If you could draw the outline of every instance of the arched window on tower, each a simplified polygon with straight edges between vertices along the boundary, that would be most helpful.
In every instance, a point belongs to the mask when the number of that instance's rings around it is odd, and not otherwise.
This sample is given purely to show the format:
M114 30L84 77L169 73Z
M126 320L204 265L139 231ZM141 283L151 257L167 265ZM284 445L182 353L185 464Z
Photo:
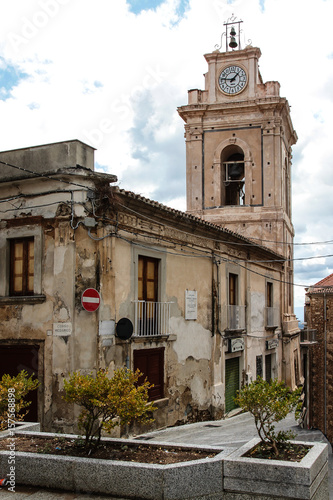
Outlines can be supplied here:
M245 205L245 176L244 153L238 146L233 145L226 148L222 153L222 184L224 185L224 189L222 189L222 205Z

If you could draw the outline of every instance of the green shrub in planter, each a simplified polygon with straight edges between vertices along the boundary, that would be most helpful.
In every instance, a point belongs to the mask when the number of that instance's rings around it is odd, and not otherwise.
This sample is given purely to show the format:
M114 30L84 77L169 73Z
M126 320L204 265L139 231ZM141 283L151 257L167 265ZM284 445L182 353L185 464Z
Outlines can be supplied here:
M142 374L138 369L135 373L130 370L124 368L115 371L113 377L109 378L104 370L99 370L95 377L91 374L85 375L75 372L70 375L69 379L64 381L65 394L64 400L68 402L74 402L82 408L79 418L78 424L85 434L85 447L97 446L100 441L102 428L108 432L117 425L128 424L135 420L139 422L148 422L153 421L152 412L156 409L151 402L148 402L148 391L151 386L147 380L139 385L138 380Z
M243 409L249 412L254 416L256 428L260 439L271 446L276 457L280 456L278 447L296 436L291 431L283 431L275 432L275 424L285 418L290 412L295 411L295 418L296 416L301 392L301 388L292 391L285 383L274 380L269 383L260 377L257 380L246 386L241 389L235 399L235 403Z
M39 382L32 374L29 378L26 371L22 370L18 375L12 377L5 373L0 381L0 431L12 427L15 421L22 421L29 410L28 408L31 402L24 399L29 392L35 390L39 386Z

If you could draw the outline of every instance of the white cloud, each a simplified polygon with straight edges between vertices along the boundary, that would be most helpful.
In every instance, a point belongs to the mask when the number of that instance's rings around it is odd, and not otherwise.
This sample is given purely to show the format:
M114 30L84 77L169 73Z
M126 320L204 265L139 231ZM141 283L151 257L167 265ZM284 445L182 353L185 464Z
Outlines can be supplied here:
M90 0L0 0L0 59L29 77L18 80L5 100L0 101L2 150L76 138L97 147L96 160L104 169L117 175L123 188L129 189L185 210L185 148L182 122L175 109L187 103L187 89L204 87L203 74L207 69L203 54L210 52L220 43L223 24L233 13L243 20L244 43L250 38L253 45L261 48L260 68L264 81L277 80L281 83L281 96L286 96L291 106L293 123L299 138L298 144L293 148L294 205L293 212L297 241L309 242L330 239L332 204L330 194L333 181L333 142L331 138L333 127L333 44L330 24L333 12L333 2L318 0L300 0L189 0L188 6L179 0L165 0L156 9L144 10L150 3L137 1L140 13L135 15L125 1ZM324 277L333 267L333 259L328 258L296 267L295 282L310 284ZM311 246L294 249L298 257L331 253L321 247ZM296 288L297 304L303 303L304 292L302 288Z

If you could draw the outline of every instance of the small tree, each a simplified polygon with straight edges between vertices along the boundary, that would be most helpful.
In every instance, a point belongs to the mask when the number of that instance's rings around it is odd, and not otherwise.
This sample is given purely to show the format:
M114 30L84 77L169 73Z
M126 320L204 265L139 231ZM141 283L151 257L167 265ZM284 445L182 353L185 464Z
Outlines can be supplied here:
M148 391L151 386L147 380L141 385L137 384L139 377L142 375L138 369L134 374L131 370L124 368L115 371L113 377L109 378L104 370L99 370L94 378L92 374L86 375L75 372L64 383L66 393L64 397L65 401L77 403L82 408L78 422L79 428L85 432L85 447L97 446L100 441L102 428L108 432L117 425L128 424L136 420L140 422L148 422L153 421L151 413L156 409L152 403L148 403Z
M256 428L261 441L269 444L272 448L276 457L278 457L279 453L278 447L282 445L288 440L294 438L295 434L291 431L283 431L275 432L275 423L280 421L286 417L291 411L297 411L301 390L300 388L293 391L282 382L275 380L270 383L259 377L257 380L242 388L235 399L235 403L245 410L249 412L254 416Z
M24 399L30 391L36 390L40 383L37 379L33 379L33 374L29 377L26 371L22 370L18 375L12 377L5 373L0 381L0 430L8 429L8 422L10 421L11 425L9 427L13 427L13 423L16 421L22 421L28 412L31 402Z

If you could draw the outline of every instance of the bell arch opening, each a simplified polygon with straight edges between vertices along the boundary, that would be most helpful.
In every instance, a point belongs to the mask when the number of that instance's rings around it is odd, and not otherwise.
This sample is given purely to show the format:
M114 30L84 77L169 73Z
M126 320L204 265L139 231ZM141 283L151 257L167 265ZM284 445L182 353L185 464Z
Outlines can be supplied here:
M245 171L244 152L238 145L229 145L221 152L222 177L221 188L221 205L234 205L238 206L245 205Z

